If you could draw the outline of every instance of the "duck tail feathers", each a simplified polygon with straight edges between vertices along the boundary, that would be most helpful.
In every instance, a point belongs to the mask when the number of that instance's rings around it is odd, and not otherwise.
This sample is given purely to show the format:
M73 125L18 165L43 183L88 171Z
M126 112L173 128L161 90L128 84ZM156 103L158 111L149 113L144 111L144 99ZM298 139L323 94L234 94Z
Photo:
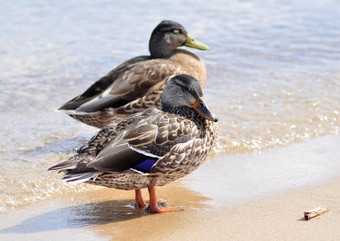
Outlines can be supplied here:
M76 184L78 183L82 183L90 181L92 178L94 183L97 177L102 173L100 172L84 172L86 173L82 173L72 174L73 173L65 174L62 178L62 180L66 182L71 182Z

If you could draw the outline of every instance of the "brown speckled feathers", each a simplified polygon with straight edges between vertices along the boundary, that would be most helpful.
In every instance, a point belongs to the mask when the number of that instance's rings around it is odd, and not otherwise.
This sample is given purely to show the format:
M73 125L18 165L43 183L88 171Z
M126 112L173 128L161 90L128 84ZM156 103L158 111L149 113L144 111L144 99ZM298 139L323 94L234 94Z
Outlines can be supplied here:
M162 102L162 110L151 108L140 113L134 114L117 124L113 123L106 126L84 146L80 148L77 154L68 160L54 166L49 169L64 172L63 180L70 181L87 182L92 184L127 190L132 189L138 189L146 187L151 183L162 185L184 176L196 169L206 158L216 140L218 131L216 123L217 119L206 106L201 97L202 93L197 80L191 76L181 75L171 79L164 90ZM154 163L147 171L141 171L136 168L139 164L153 159ZM183 79L189 83L183 83ZM176 94L177 98L173 99Z
M188 74L194 76L201 84L204 87L206 79L206 70L203 61L196 55L184 49L177 49L177 47L186 46L203 50L210 49L206 46L196 41L189 36L183 26L173 21L162 21L155 29L152 34L150 40L150 56L140 56L129 60L120 65L105 76L96 82L83 93L64 104L64 105L58 109L64 111L72 117L87 124L101 128L113 121L118 122L130 115L144 110L151 107L160 107L160 100L163 89L168 80L175 75L184 74Z

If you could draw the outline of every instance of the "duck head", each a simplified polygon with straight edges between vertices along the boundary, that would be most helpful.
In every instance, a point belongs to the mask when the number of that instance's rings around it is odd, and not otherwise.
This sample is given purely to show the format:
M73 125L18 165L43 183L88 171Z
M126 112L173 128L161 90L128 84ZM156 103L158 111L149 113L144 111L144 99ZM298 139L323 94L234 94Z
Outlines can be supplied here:
M174 50L178 47L183 46L194 48L201 50L209 50L210 48L204 44L197 41L189 35L183 26L177 22L168 20L164 20L159 24L156 27L152 32L149 44L149 48L152 58L161 58L168 57L172 52Z
M199 81L195 78L189 75L182 74L174 77L169 80L163 91L161 103L162 105L162 110L171 112L171 110L185 106L191 108L196 111L199 115L208 120L216 122L219 120L212 111L208 107L205 103L202 98L203 94Z

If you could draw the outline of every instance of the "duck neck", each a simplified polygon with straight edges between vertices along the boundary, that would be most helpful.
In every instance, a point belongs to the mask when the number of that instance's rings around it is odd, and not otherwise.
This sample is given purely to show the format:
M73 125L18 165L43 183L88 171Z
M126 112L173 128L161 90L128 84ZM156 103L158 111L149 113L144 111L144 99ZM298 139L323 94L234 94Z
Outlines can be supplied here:
M149 45L149 49L151 56L151 58L169 58L173 53L173 52L176 48L177 47L171 46L163 41L158 39L151 39Z
M198 114L198 112L191 108L186 106L176 107L167 107L169 108L163 106L163 111L164 111L175 114L183 116L195 122L199 121L200 122L204 122L205 119Z

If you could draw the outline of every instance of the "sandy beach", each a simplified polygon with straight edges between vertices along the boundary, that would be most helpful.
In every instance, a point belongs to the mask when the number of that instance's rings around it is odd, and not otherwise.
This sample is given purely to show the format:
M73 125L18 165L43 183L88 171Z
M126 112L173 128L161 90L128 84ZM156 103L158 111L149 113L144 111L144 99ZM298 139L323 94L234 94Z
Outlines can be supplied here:
M274 195L270 197L252 200L223 210L215 210L212 212L207 211L199 214L195 217L199 222L192 223L181 230L181 232L168 232L171 239L164 238L161 240L340 240L340 231L339 227L340 209L339 201L340 197L340 180L339 178L329 183ZM317 217L308 221L304 220L303 212L320 206L328 207L330 211Z
M233 154L228 158L234 162L235 174L228 177L215 179L209 174L209 168L216 170L221 160L217 157L213 158L194 174L165 186L157 189L158 196L167 200L165 205L182 207L186 211L163 214L149 214L134 207L134 193L103 188L92 188L81 193L67 194L59 198L39 202L7 211L0 216L0 240L59 240L64 239L75 240L340 240L339 222L340 214L340 178L337 169L338 164L334 161L339 155L337 148L339 136L326 136L309 141L259 153L236 155L243 161L244 175L249 176L244 166L253 161L251 170L255 171L250 179L245 179L237 170L237 163ZM303 217L303 212L320 206L328 207L330 211L307 222ZM273 161L270 165L268 160L281 160L283 153L290 153L291 159L285 166L286 171ZM267 169L271 170L275 167L283 170L257 173L257 169L262 167L267 162ZM281 179L281 189L272 188L277 184L275 177ZM317 177L317 170L321 170L321 174L330 179L324 180ZM226 183L227 187L217 183L235 179L232 184ZM329 174L328 168L335 171L333 176ZM255 190L251 193L245 186L249 186ZM147 200L147 191L143 190L144 196ZM294 170L294 176L286 175ZM312 180L300 179L299 175ZM315 180L307 173L313 173ZM290 187L293 182L298 186ZM210 193L205 187L210 186ZM332 162L335 166L326 164ZM206 185L201 185L203 179Z
M3 214L0 218L1 227L0 234L1 240L60 240L66 238L70 240L221 240L340 240L339 222L340 214L340 179L338 178L325 184L277 194L267 197L252 200L225 208L218 208L205 205L203 197L182 188L177 189L174 185L159 191L160 195L166 196L172 201L167 204L181 203L186 211L159 215L147 215L132 206L133 199L126 199L128 193L103 189L88 193L84 196L79 195L26 207ZM303 211L326 205L331 211L307 221L303 217ZM180 192L180 199L173 191L174 190Z
M147 5L145 1L95 1L81 0L53 1L0 1L0 83L0 241L51 241L172 240L237 240L280 240L324 240L340 241L340 54L339 27L340 1L333 0L315 1L239 1L159 1ZM113 190L84 184L72 185L61 182L61 175L45 171L51 166L68 159L97 133L98 129L83 124L64 113L54 111L68 101L84 92L91 85L128 59L149 54L149 42L153 29L163 20L172 20L181 23L192 37L210 47L208 52L183 46L178 48L197 54L204 62L207 72L207 80L203 91L206 104L218 117L219 132L218 141L204 163L190 175L162 187L156 187L157 197L164 199L165 206L179 206L185 211L162 214L150 214L134 207L134 191ZM328 207L330 211L308 221L303 220L303 212L320 206ZM148 190L143 190L144 199L148 200Z

